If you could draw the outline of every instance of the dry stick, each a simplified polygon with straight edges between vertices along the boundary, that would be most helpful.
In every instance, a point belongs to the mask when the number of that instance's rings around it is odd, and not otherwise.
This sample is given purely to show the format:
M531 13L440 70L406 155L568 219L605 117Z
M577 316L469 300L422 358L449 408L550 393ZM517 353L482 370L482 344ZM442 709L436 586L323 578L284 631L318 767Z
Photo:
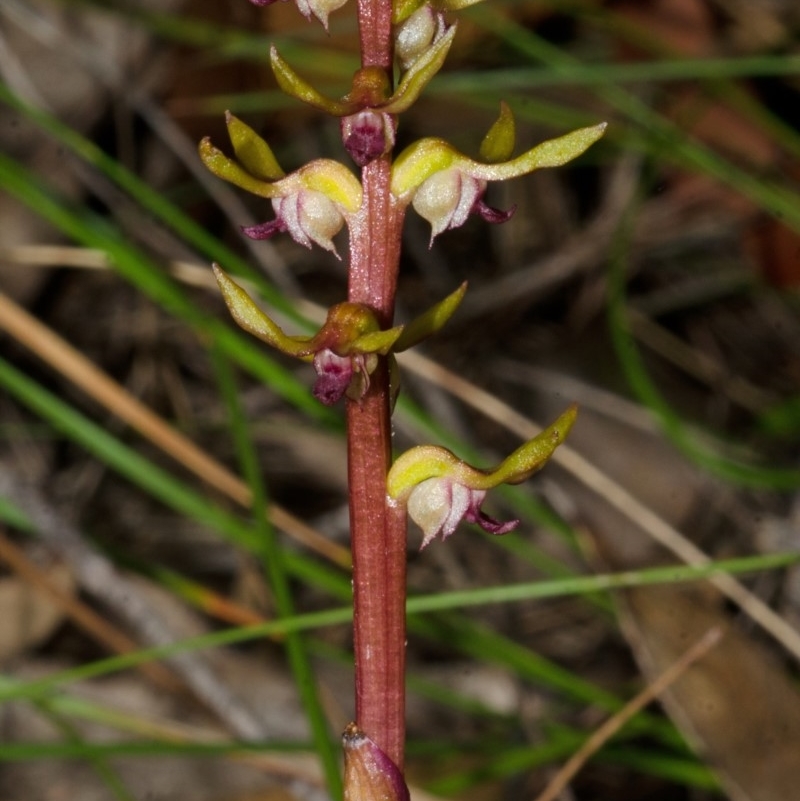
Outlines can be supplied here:
M106 646L111 652L120 654L132 652L140 647L135 641L119 630L72 594L58 587L49 576L29 559L23 550L19 548L0 529L0 561L4 562L23 579L57 605L65 615L96 640ZM148 663L138 666L140 670L164 689L175 692L183 688L183 684L176 681L174 675L158 663Z
M252 505L252 492L246 484L164 421L62 338L6 296L0 293L0 326L43 360L83 390L111 412L131 426L207 483L245 508ZM326 538L281 507L271 503L269 510L270 521L303 544L342 566L349 566L350 558L346 549Z
M593 733L563 766L535 801L554 801L588 760L635 715L670 686L691 666L710 651L721 640L722 632L716 627L710 630L652 682Z
M562 444L555 452L552 459L605 501L635 523L652 538L686 563L693 566L707 565L712 561L710 557L623 487L607 476L597 467L579 454L567 444ZM407 352L398 356L404 367L441 386L470 406L525 440L535 437L543 428L493 395L438 364L413 352ZM749 591L736 579L726 574L716 574L707 578L724 594L800 662L800 634L764 602Z

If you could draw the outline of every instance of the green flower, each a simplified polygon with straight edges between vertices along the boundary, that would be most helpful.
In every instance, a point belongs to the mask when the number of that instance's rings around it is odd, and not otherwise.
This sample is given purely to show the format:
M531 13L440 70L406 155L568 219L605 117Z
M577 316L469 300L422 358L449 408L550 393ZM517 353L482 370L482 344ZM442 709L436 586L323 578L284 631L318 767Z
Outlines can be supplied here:
M241 229L252 239L266 239L280 232L287 232L299 243L309 248L316 244L336 254L332 239L359 208L362 201L362 190L360 182L346 167L336 161L325 159L315 160L287 176L281 169L267 143L242 121L228 112L226 119L227 127L237 160L233 160L212 145L209 138L203 139L199 147L200 158L208 169L217 176L249 192L271 200L276 215L274 220Z
M314 336L287 335L252 299L245 291L218 266L214 264L213 269L224 300L237 324L250 333L285 354L313 364L317 377L313 390L314 396L324 404L331 405L346 396L356 401L362 399L370 387L370 377L378 365L378 358L407 349L439 330L455 312L466 291L466 283L406 326L401 325L382 331L373 313L365 305L346 302L335 305L329 309L326 322Z
M411 203L415 210L431 224L431 242L442 231L461 226L471 213L476 213L492 223L505 222L513 213L514 209L504 212L488 206L483 199L488 182L518 177L540 168L560 166L580 155L603 135L606 127L605 123L575 131L555 139L546 141L517 157L509 160L514 143L514 120L509 109L503 103L500 116L483 141L480 152L486 163L475 161L460 153L444 140L436 138L426 138L413 143L397 157L392 168L391 191L400 203Z
M387 488L390 504L405 504L409 516L423 531L424 536L421 548L426 547L440 533L444 540L451 535L462 520L475 523L489 533L500 535L515 529L519 520L500 522L488 516L482 511L481 506L488 490L503 484L518 484L545 465L558 445L564 441L576 418L577 407L572 405L553 424L515 451L493 470L483 471L466 464L445 448L429 445L415 447L401 455L393 464L387 476Z

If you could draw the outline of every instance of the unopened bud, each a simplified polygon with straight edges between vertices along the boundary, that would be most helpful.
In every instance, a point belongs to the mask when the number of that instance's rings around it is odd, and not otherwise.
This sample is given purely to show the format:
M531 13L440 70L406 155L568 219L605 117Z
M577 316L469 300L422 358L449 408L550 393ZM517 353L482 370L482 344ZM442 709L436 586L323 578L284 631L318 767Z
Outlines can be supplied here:
M341 118L341 130L344 147L357 165L362 167L379 157L390 152L395 145L396 122L390 114L369 109Z

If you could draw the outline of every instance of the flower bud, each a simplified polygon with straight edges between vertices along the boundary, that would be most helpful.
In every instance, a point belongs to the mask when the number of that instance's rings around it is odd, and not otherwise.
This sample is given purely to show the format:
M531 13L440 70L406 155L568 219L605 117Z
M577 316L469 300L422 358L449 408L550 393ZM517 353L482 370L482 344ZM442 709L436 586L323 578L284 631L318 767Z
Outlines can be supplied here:
M445 29L443 15L426 4L419 8L398 26L395 33L395 53L403 70L408 70L415 61L428 50L436 39L444 33Z
M384 112L369 109L342 118L340 123L343 143L347 151L357 165L362 167L379 157L390 152L394 148L397 123L391 115Z
M343 735L344 759L344 801L409 801L410 795L401 773L395 764L354 722L347 726Z

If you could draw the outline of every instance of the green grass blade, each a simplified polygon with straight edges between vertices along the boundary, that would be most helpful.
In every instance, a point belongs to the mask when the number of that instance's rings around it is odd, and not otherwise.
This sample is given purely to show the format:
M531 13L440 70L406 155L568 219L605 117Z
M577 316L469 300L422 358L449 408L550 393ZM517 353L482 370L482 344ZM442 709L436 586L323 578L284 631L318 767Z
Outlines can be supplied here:
M655 414L669 440L689 458L708 471L728 481L742 486L780 490L791 490L800 486L800 470L750 464L719 455L718 450L705 446L702 441L709 438L692 432L660 392L650 377L627 320L625 286L626 268L632 215L619 230L612 247L608 297L608 317L612 341L617 357L631 388L640 401Z
M167 311L186 322L201 336L211 339L232 359L295 406L313 418L335 427L341 427L340 417L313 398L307 387L265 353L264 349L251 338L199 310L185 290L131 245L104 219L83 208L79 208L58 197L43 184L37 176L0 152L0 183L5 189L76 241L105 252L116 270L124 277Z
M279 619L292 618L295 614L294 604L285 565L283 552L275 531L269 521L267 491L260 469L258 458L244 413L235 377L226 356L215 349L211 354L222 396L228 411L228 417L242 472L253 494L253 523L260 545L258 549L266 578L272 590ZM340 776L338 751L334 748L317 688L316 680L301 632L289 632L286 637L286 649L289 663L311 730L317 753L322 763L331 797L338 800L342 794L342 781Z

